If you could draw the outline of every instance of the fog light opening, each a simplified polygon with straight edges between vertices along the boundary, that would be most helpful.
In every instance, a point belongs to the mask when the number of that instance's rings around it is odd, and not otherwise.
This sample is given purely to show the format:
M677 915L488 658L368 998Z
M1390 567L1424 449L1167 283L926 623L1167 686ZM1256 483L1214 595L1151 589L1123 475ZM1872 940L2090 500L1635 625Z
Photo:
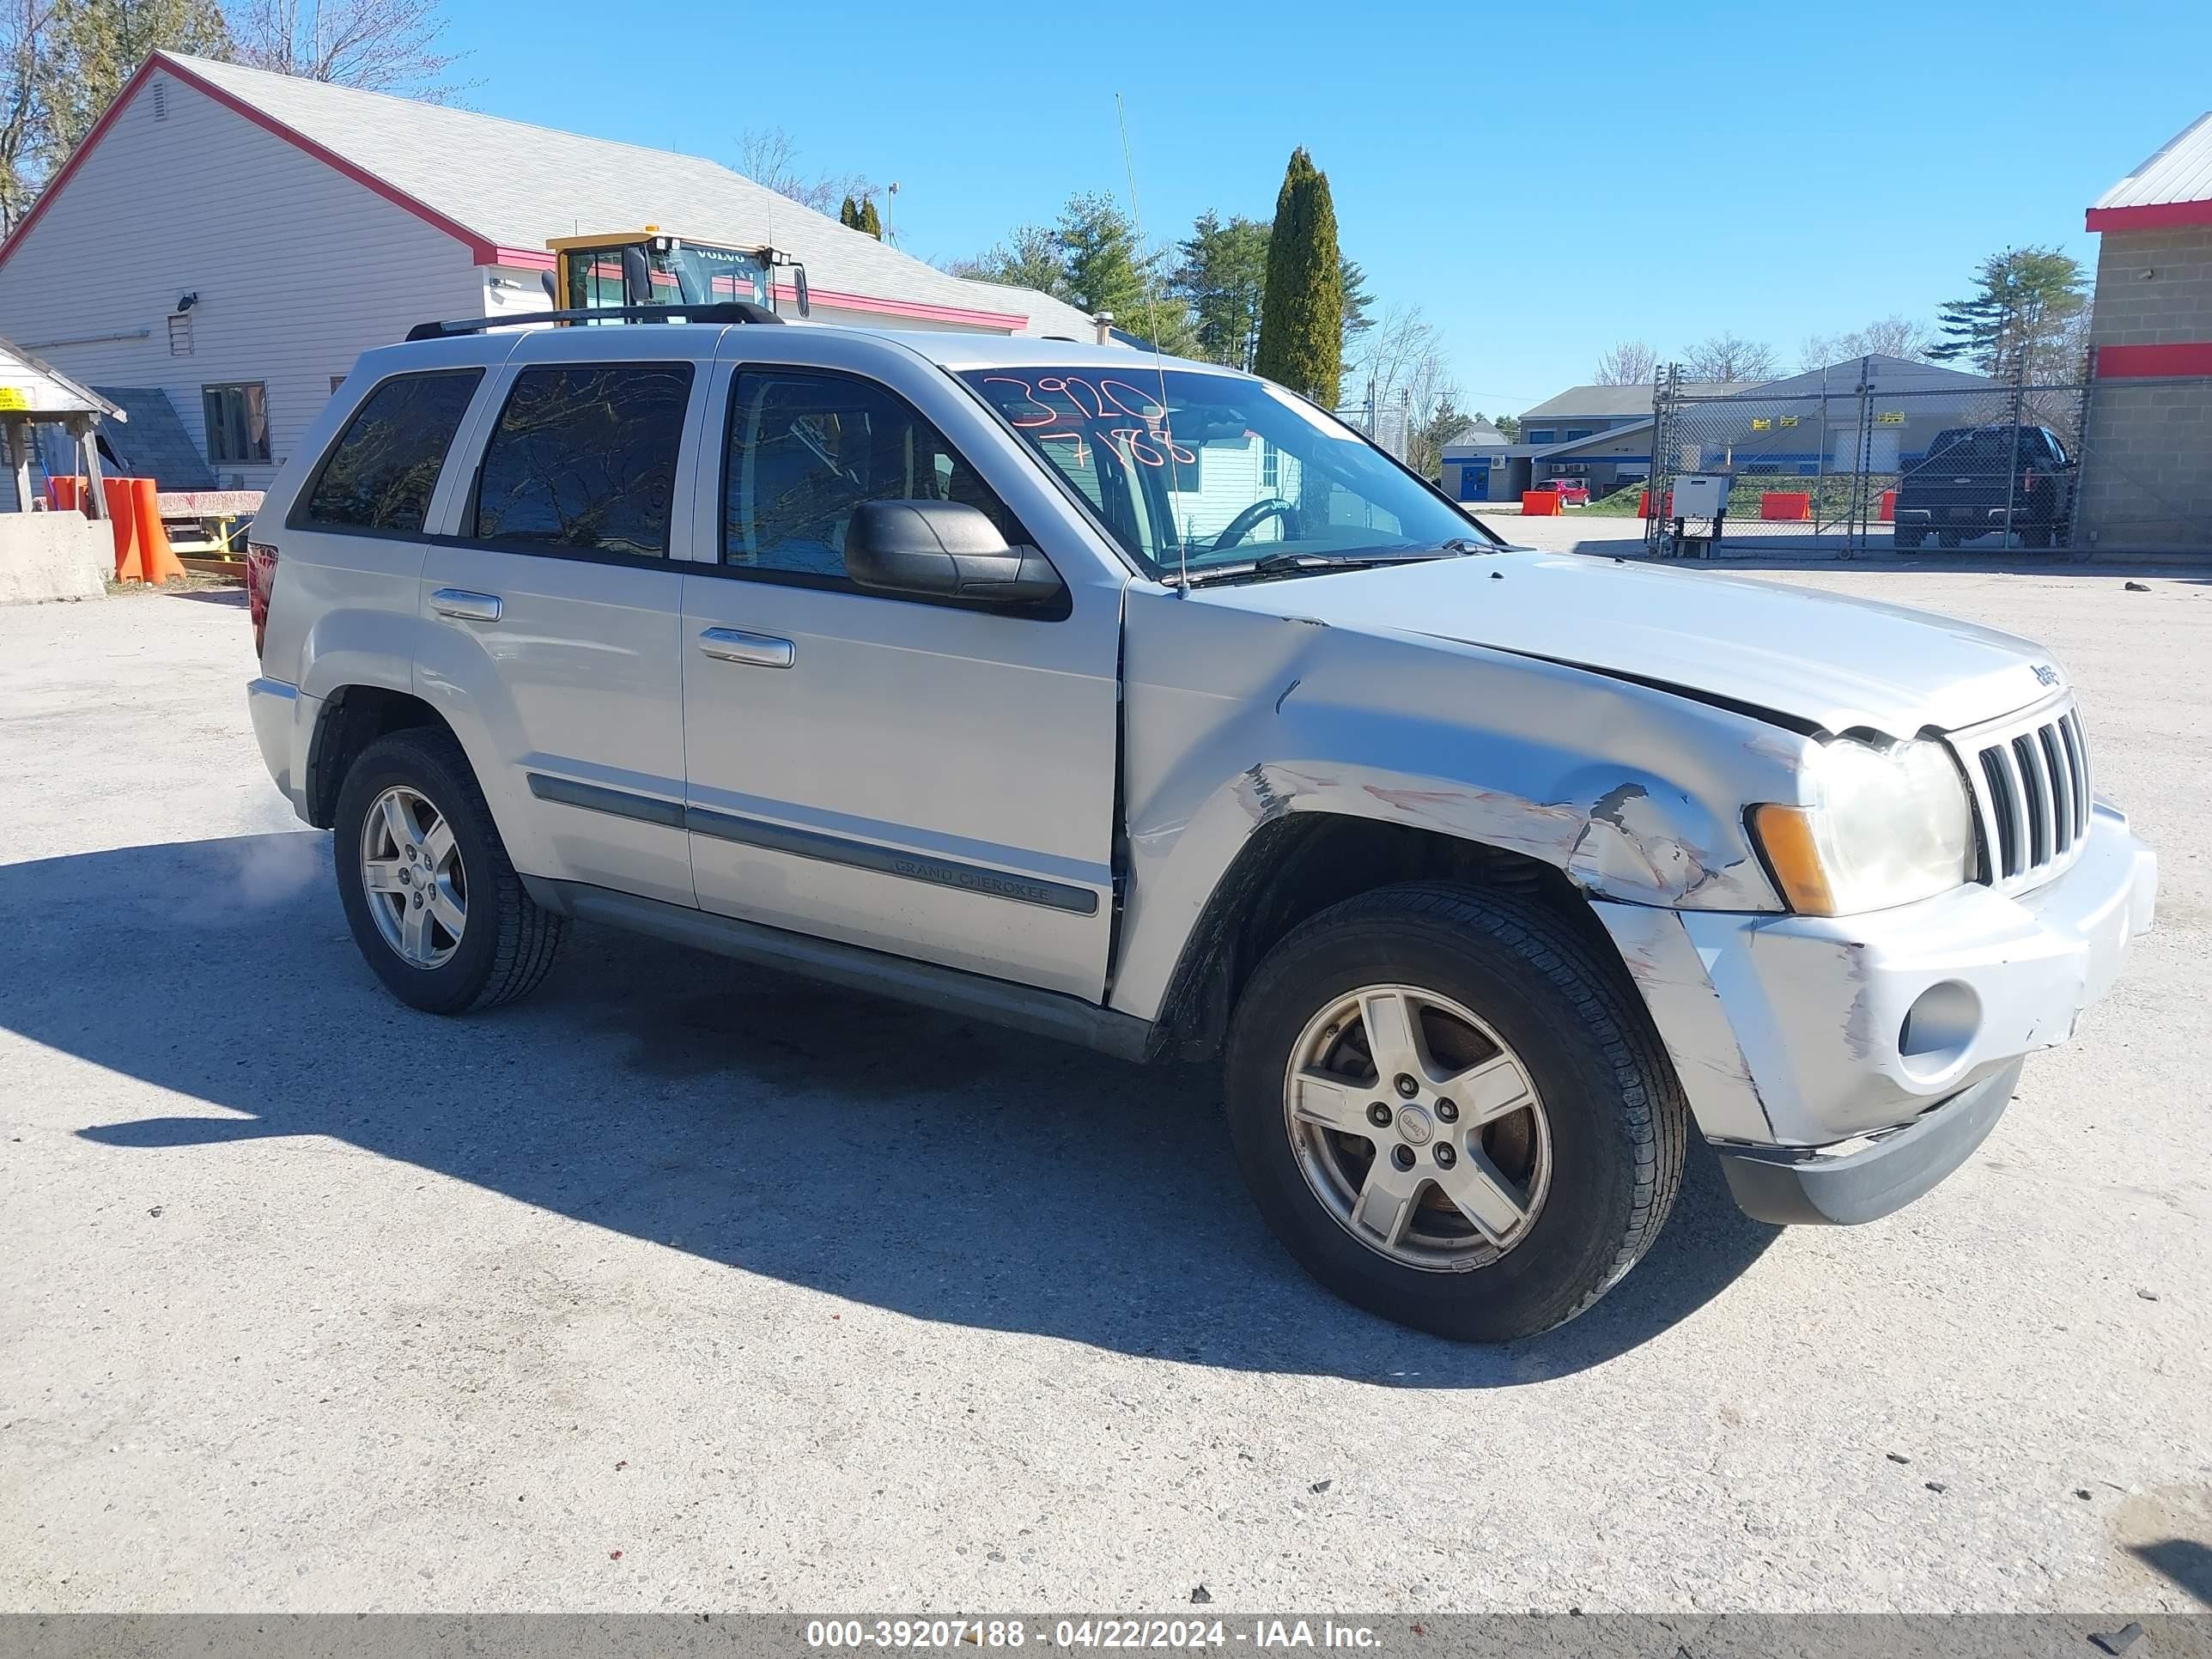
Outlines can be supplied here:
M1905 1072L1915 1078L1933 1078L1951 1068L1965 1055L1978 1030L1982 1015L1978 997L1970 987L1959 981L1943 981L1925 989L1910 1007L1899 1032L1899 1050Z

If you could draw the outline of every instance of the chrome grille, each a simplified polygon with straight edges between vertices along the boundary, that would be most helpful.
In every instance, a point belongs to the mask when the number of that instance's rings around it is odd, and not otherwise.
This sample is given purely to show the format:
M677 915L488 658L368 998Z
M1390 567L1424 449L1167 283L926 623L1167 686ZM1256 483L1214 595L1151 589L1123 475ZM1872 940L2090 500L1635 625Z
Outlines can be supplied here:
M2069 697L2014 716L1953 734L1950 741L1971 786L1978 834L1980 881L2003 892L2025 890L2056 876L2077 858L2087 830L2092 798L2087 751L2077 709Z

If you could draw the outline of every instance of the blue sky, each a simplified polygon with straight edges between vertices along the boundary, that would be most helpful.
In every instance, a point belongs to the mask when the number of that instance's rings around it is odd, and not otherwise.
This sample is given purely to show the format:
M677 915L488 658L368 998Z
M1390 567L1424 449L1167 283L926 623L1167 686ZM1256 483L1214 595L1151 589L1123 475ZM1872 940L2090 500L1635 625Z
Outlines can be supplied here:
M2012 243L2052 242L2093 260L2081 211L2100 192L2212 103L2212 5L2192 3L1922 3L1488 6L1229 4L1125 8L886 3L708 5L672 0L617 16L598 0L482 0L453 9L472 105L488 112L732 161L747 127L786 128L807 168L897 180L900 244L926 259L974 253L1019 222L1048 220L1073 190L1126 191L1113 95L1125 96L1147 237L1181 234L1199 210L1267 214L1291 147L1305 143L1330 177L1345 249L1366 266L1377 301L1417 303L1444 331L1469 405L1511 412L1590 377L1597 354L1618 338L1641 337L1666 354L1723 328L1771 343L1792 363L1802 340L1898 312L1929 319L1984 256Z

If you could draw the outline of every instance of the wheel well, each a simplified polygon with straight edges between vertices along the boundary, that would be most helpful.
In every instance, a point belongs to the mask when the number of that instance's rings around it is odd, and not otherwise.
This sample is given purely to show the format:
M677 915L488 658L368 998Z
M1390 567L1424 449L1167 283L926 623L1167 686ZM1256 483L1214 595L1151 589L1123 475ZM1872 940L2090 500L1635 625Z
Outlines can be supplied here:
M319 828L330 828L335 822L339 791L354 762L370 744L394 732L414 727L432 726L450 731L443 720L427 702L409 694L374 686L348 686L333 692L326 702L309 749L306 781L310 823Z
M1442 880L1510 891L1551 907L1585 937L1613 949L1583 896L1559 869L1525 855L1412 826L1325 813L1291 813L1255 830L1216 887L1182 954L1157 1023L1156 1044L1161 1052L1200 1060L1218 1054L1243 986L1260 961L1298 925L1331 906L1375 889L1418 880Z

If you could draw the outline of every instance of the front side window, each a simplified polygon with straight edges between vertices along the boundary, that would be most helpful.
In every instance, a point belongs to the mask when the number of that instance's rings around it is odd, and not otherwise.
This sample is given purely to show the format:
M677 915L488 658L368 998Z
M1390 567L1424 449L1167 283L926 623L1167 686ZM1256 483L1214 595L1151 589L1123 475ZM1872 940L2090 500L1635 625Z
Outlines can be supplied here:
M266 464L271 459L265 383L255 382L204 386L204 416L210 462L214 465Z
M1465 517L1343 423L1261 380L1197 369L1159 369L1147 364L1124 371L1082 368L973 370L962 376L1036 453L1080 493L1121 546L1153 575L1241 564L1279 554L1328 556L1426 551L1481 536Z
M682 428L694 374L690 363L622 363L534 368L519 374L480 470L472 528L477 539L556 550L665 557Z
M481 368L395 377L374 389L349 422L319 476L304 516L309 524L405 533L420 532L446 454L483 373Z
M844 537L854 509L864 502L899 500L947 501L969 504L987 514L1011 544L1027 541L1026 535L980 477L927 419L885 386L846 376L804 371L743 371L734 378L728 432L721 561L726 566L839 581L845 577Z

